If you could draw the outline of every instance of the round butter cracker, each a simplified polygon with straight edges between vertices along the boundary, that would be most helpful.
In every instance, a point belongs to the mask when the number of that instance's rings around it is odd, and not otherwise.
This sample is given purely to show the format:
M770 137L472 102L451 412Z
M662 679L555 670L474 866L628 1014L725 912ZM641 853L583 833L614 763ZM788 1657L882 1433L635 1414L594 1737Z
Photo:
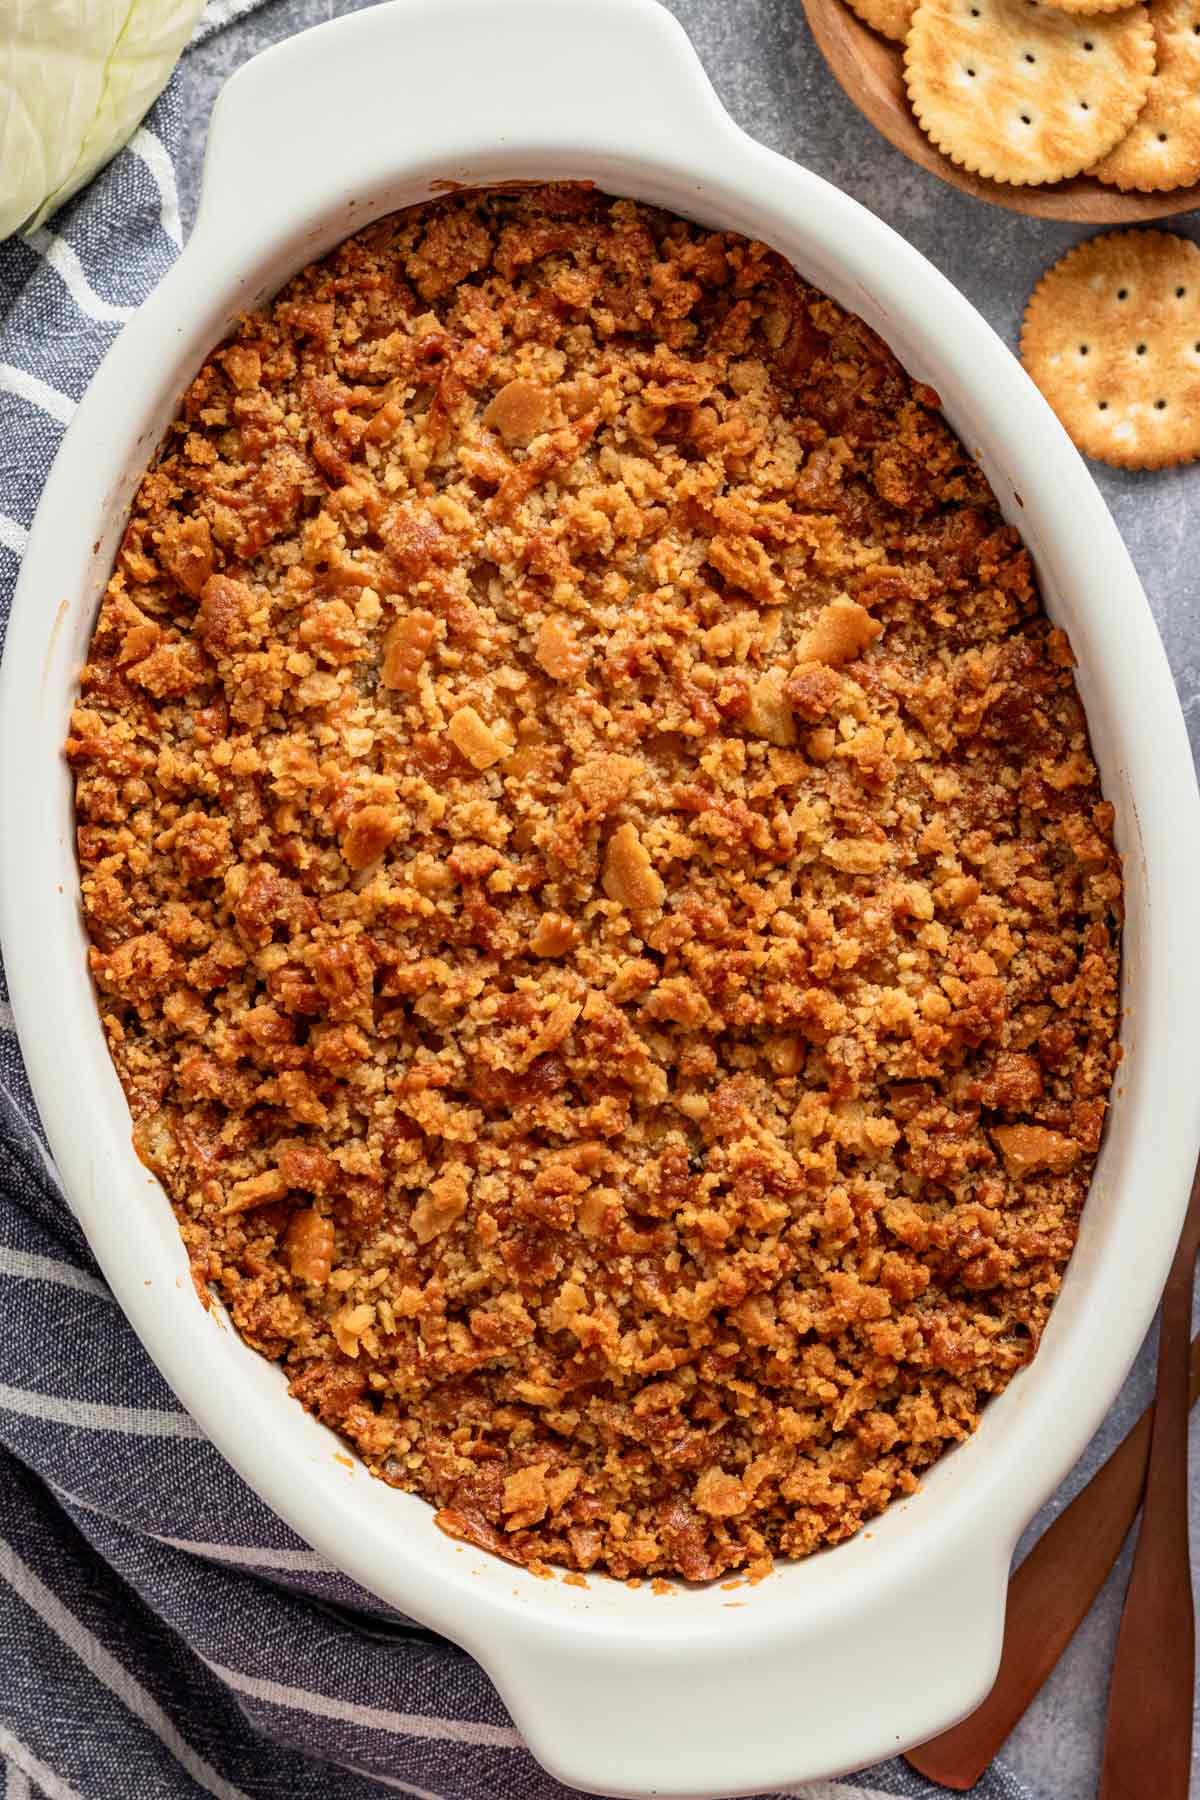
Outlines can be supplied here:
M1105 14L1122 10L1133 4L1135 0L1046 0L1052 9L1078 16L1090 16L1098 14Z
M1118 467L1146 469L1170 466L1200 458L1200 247L1167 231L1147 230L1113 233L1088 240L1072 249L1042 277L1026 308L1021 337L1021 360L1078 447L1087 455Z
M919 0L907 38L905 78L914 114L934 145L958 165L985 177L1014 185L1034 185L1069 178L1094 165L1125 136L1144 102L1154 67L1153 35L1145 5L1135 4L1109 14L1078 16L1034 0Z
M879 34L897 43L903 43L907 35L914 6L914 0L846 0L855 14Z
M1155 40L1156 64L1144 106L1128 133L1108 155L1090 171L1097 179L1125 190L1168 191L1200 180L1200 0L1151 0L1150 19Z

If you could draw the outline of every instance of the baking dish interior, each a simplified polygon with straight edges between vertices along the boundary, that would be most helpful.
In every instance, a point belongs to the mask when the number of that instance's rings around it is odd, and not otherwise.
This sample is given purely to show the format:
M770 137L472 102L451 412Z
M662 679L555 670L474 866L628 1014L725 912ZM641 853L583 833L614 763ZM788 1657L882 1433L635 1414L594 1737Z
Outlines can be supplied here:
M1133 1157L1147 985L1140 977L1149 948L1150 896L1134 795L1123 749L1119 674L1090 643L1087 615L1053 536L1040 529L1043 497L1019 495L998 456L989 458L969 397L948 391L933 348L937 337L890 312L814 242L799 253L776 232L768 240L792 259L801 275L865 318L891 344L910 373L939 389L950 422L986 468L1006 517L1021 530L1035 558L1048 613L1068 630L1081 661L1078 674L1103 785L1117 812L1116 839L1124 858L1127 900L1124 970L1123 1063L1079 1241L1037 1361L988 1407L973 1439L944 1456L923 1480L920 1497L894 1505L858 1537L801 1565L782 1565L766 1584L741 1586L737 1610L774 1611L774 1592L787 1591L787 1606L809 1604L836 1564L838 1583L871 1579L871 1566L921 1540L940 1515L1009 1461L1009 1440L1048 1375L1087 1351L1090 1283L1103 1266ZM68 626L72 662L81 664L129 500L192 372L239 311L261 305L298 269L379 215L432 198L449 185L478 186L551 177L589 179L604 190L666 207L708 226L762 236L762 207L739 192L686 194L675 177L656 173L634 158L573 166L509 154L446 174L443 162L305 224L244 266L225 295L213 294L203 323L179 350L167 379L145 402L145 421L121 483L114 491L94 562L89 601L71 609ZM199 1314L213 1380L229 1395L254 1394L312 1462L345 1468L349 1448L287 1397L284 1374L248 1349L223 1322L219 1305L204 1319L193 1293L169 1204L128 1147L128 1110L100 1037L91 991L85 990L86 1026L110 1108L118 1178L154 1189L150 1206L163 1252L180 1272L180 1291L165 1302ZM356 1512L368 1511L381 1528L422 1539L422 1555L462 1578L538 1607L587 1617L608 1612L627 1619L652 1607L649 1596L596 1576L586 1592L548 1583L483 1554L449 1543L433 1526L430 1506L371 1479L359 1465L350 1478ZM653 1603L655 1632L688 1636L699 1618L733 1610L726 1588L678 1585L670 1607ZM64 847L69 855L71 795L65 773L59 779ZM79 968L83 970L86 938L77 926ZM64 857L64 877L77 883L77 871Z

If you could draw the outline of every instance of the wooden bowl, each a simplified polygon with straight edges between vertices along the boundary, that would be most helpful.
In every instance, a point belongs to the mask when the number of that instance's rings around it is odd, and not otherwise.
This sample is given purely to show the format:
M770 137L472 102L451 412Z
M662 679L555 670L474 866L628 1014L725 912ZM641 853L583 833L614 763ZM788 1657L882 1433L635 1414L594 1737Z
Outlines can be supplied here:
M859 110L897 148L911 160L964 192L1016 212L1087 225L1135 224L1200 207L1200 184L1159 193L1126 193L1086 175L1043 186L1017 186L991 181L965 171L942 154L924 134L911 111L903 78L903 47L875 33L840 0L802 0L812 34L834 76Z

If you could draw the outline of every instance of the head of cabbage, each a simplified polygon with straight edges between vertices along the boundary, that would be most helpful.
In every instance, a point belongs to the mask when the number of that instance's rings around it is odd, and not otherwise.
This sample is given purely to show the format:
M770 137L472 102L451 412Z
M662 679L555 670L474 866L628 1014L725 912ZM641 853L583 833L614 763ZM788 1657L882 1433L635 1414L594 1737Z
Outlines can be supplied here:
M0 240L19 228L31 232L90 179L126 142L166 83L203 7L203 0L0 0Z

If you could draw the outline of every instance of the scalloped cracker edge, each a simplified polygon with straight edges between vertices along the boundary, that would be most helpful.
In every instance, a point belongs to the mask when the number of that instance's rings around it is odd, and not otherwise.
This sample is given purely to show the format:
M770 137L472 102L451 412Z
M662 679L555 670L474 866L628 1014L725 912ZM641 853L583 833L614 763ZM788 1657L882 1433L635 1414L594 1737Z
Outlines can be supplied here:
M1097 179L1125 191L1164 192L1191 185L1200 178L1200 0L1151 0L1150 19L1155 39L1156 64L1145 103L1125 138L1089 173Z
M1035 185L1070 178L1095 165L1125 136L1145 101L1154 67L1154 38L1146 7L1140 3L1106 15L1077 16L1032 0L920 0L912 19L904 57L906 90L919 124L937 148L965 170L1012 185Z
M850 9L864 22L882 36L898 44L903 44L906 38L914 8L915 0L844 0Z

